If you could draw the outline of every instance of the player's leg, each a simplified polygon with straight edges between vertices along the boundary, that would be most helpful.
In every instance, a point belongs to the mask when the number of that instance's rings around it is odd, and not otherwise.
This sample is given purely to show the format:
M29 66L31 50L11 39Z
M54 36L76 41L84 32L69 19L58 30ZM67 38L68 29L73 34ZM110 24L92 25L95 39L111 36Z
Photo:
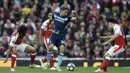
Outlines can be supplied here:
M35 60L36 55L36 51L33 47L28 45L25 49L25 52L30 53L30 65L33 65Z
M42 61L44 64L47 60L45 56L42 60Z
M44 57L44 58L39 60L41 64L41 66L44 70L44 64L46 61L46 57Z
M60 65L61 66L64 53L65 45L61 45L59 48L60 52L58 56L58 60L57 71L63 71L60 69Z
M54 61L53 57L51 57L50 62L50 70L56 70L56 68L54 66Z
M58 49L55 45L53 48L53 55L50 60L50 70L56 70L56 68L54 66L54 60L57 61L56 59L58 56L57 57Z
M44 63L47 62L47 57L43 57L43 58L39 60L41 64L41 66L44 70ZM44 39L43 39L45 47L46 47L47 50L48 48L48 43L47 45L48 41L48 40L44 35Z
M60 69L60 65L61 66L64 53L65 45L65 41L64 40L66 39L62 36L57 37L59 38L58 47L59 45L59 50L58 61L58 65L56 69L58 71L63 71Z
M99 69L94 72L100 72L98 71L102 72L107 71L107 65L109 64L110 60L110 58L117 55L125 50L126 49L124 49L121 47L117 45L116 45L112 47L111 47L104 56L104 59L101 65L100 69Z
M55 70L54 65L54 60L52 56L50 59L50 70ZM44 70L44 63L47 62L47 58L45 56L44 58L40 60L41 64L41 66Z
M47 51L49 47L48 43L49 45L49 38L45 37L44 38L44 42L45 46L47 49ZM43 63L47 61L47 57L44 57L43 59Z
M104 55L104 59L102 63L100 68L102 72L103 71L107 71L107 65L109 64L110 60L111 57L109 53L107 53Z
M114 46L110 48L106 53L103 58L104 59L99 69L94 72L102 72L107 71L107 65L109 64L110 60L110 59L112 56L113 55L114 55L113 51L115 47Z
M11 59L11 71L15 71L14 67L15 61L16 63L17 53L17 48L13 48L12 50Z
M110 58L119 54L123 52L124 52L125 49L120 46L116 45L115 46L110 49L112 50L107 50L109 51L105 54L103 63L102 64L100 68L100 69L104 69L102 70L107 71L107 65L109 64L110 60Z
M55 70L54 65L54 60L52 56L52 52L48 53L50 52L47 52L47 56L46 58L45 56L44 58L40 60L42 68L45 70L49 67L47 66L50 66L50 70ZM46 65L44 67L44 62L47 62ZM47 57L49 61L48 63L47 61ZM49 59L50 57L50 61Z
M56 70L56 68L54 66L54 58L58 57L56 55L57 52L58 54L58 49L55 45L53 48L53 54L51 55L53 55L50 60L50 70Z
M44 40L45 46L47 49L48 51L49 48L49 44L48 46L49 42L49 38L48 37L44 37ZM53 68L54 62L53 57L51 57L50 60L50 70L56 70ZM45 57L41 60L40 60L42 68L44 68L44 63L47 62L47 57Z
M104 59L99 69L98 69L93 72L107 72L107 65L109 64L110 60L110 56L111 55L108 54L104 55Z
M50 36L49 44L47 52L47 65L45 66L50 65L50 60L52 56L52 52L57 40L57 36L56 35L52 33L51 38Z
M49 44L49 47L47 51L47 63L45 67L44 68L44 69L48 69L47 68L50 64L50 60L52 56L52 52L53 50L54 44L50 43L52 44Z
M104 72L104 68L107 72L107 65L109 64L111 55L114 47L111 47L106 53L103 58L104 59L100 67L100 68L93 72Z
M36 54L36 49L33 47L29 45L25 44L21 45L24 46L26 46L25 51L25 52L30 53L30 68L39 68L41 66L34 64L35 59L37 52Z
M23 52L24 53L25 52L30 53L30 68L35 68L33 67L37 68L41 66L38 65L35 65L34 62L35 58L37 53L36 54L36 49L29 45L23 43L23 44L18 45L18 47L17 47L19 52Z

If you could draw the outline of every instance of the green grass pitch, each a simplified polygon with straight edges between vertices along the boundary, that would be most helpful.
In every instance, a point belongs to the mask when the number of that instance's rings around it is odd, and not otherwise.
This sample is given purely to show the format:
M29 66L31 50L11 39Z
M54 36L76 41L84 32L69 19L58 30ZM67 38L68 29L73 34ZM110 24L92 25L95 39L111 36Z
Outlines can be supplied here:
M74 71L67 71L66 67L62 67L60 68L64 71L60 72L47 70L44 70L40 68L36 68L22 67L17 67L15 72L10 72L10 68L6 67L0 67L0 73L95 73L93 71L97 69L98 68L89 67L85 68L81 67L76 67ZM107 73L129 73L130 72L130 68L118 67L108 67L108 72L104 72Z

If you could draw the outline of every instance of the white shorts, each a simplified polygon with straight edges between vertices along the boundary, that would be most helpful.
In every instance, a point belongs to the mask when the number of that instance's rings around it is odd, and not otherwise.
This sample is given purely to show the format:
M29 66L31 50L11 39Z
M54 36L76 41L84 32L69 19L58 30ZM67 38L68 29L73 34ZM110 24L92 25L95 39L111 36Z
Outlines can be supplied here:
M27 44L21 43L23 44L17 45L17 51L21 53L24 53L27 46L30 46Z
M122 47L118 45L115 45L109 49L106 53L107 54L108 54L112 57L117 55L125 51L126 50Z

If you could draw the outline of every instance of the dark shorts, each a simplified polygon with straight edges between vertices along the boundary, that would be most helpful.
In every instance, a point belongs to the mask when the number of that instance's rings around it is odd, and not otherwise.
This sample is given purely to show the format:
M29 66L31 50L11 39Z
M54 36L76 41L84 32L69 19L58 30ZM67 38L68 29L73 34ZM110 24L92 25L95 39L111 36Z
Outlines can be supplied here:
M49 44L53 44L57 47L59 47L61 45L65 45L65 36L62 36L58 34L52 33L50 37Z

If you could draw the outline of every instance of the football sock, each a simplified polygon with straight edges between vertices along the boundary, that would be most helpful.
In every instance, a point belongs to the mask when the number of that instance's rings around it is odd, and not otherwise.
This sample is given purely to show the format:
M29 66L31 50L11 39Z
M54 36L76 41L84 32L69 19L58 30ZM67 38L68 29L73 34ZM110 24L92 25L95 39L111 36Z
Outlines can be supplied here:
M60 68L61 64L62 64L63 54L59 54L58 59L58 64L57 68Z
M34 64L35 56L36 58L36 53L32 54L31 52L30 57L31 61L30 62L31 65Z
M12 54L11 59L11 68L14 68L14 66L16 59L17 55L16 54Z
M45 56L42 60L43 63L47 61L46 57Z
M105 72L107 69L107 65L104 69Z
M109 65L110 60L106 59L104 59L102 64L101 65L100 69L103 70L106 68L107 68L108 63Z
M50 68L53 67L54 63L53 57L51 57L50 62Z
M42 60L43 63L47 61L46 57L45 56Z
M49 51L47 54L47 63L50 64L50 59L52 55L51 51L50 53Z

